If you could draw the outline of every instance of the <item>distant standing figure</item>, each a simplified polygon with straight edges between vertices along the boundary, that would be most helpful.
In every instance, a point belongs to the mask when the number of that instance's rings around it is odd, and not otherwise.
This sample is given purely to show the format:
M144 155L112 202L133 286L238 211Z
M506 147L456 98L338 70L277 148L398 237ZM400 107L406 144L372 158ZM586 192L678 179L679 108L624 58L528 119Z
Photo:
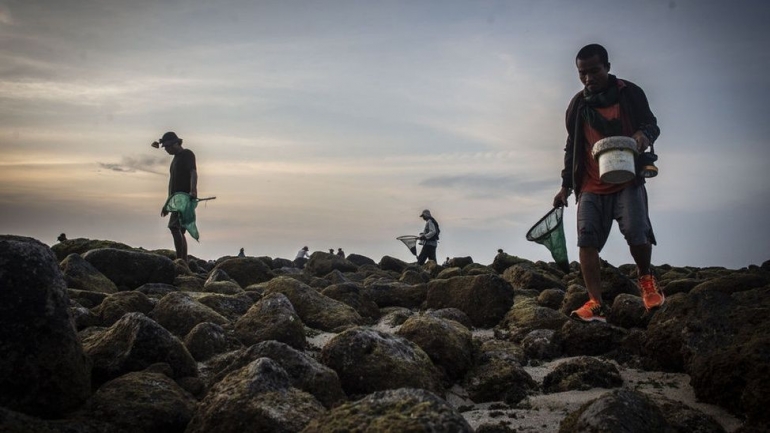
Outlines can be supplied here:
M338 257L345 258L345 254L341 248L338 248L337 253L336 253Z
M245 257L244 248L240 248L240 250L238 256L239 257Z
M438 243L440 231L439 225L435 219L432 216L429 210L425 209L419 216L425 221L425 226L418 238L422 248L418 258L418 265L423 265L428 259L437 262L436 257L436 251Z
M182 140L173 132L166 132L155 146L160 145L168 154L173 156L170 168L170 176L168 190L169 197L175 193L182 192L189 194L193 198L197 198L197 182L198 178L195 155L191 150L182 148ZM176 257L185 261L188 261L187 244L185 236L185 230L180 221L180 216L178 212L171 212L168 227L172 235L176 252ZM170 213L164 208L160 211L163 218Z
M332 255L334 254L334 249L332 248L329 249L329 254L333 254Z
M302 269L308 260L309 258L309 252L308 254L309 249L306 245L303 248L299 250L294 260L294 265L301 269Z
M66 234L65 233L61 233L58 237L57 239L59 242L63 242L67 240Z

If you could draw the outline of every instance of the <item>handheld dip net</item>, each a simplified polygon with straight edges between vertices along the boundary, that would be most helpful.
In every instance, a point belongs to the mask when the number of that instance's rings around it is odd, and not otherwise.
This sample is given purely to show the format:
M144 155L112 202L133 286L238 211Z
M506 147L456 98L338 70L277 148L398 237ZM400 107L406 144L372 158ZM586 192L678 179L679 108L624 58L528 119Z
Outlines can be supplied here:
M563 208L559 207L551 210L543 217L526 233L526 240L541 244L548 248L557 265L565 272L569 272L569 264L563 225Z
M413 255L417 256L416 246L417 244L418 236L410 235L406 235L404 236L400 236L395 239L399 240L404 243Z
M173 194L169 197L164 205L164 209L169 212L179 212L180 223L191 236L197 241L199 241L199 232L196 223L196 217L195 210L199 202L216 199L216 197L200 198L192 198L188 193L179 192Z

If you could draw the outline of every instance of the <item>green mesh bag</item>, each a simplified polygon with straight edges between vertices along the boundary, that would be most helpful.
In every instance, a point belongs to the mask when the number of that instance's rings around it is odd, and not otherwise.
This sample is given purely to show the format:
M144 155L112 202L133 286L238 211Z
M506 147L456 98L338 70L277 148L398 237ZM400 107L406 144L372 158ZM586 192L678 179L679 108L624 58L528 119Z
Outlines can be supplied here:
M188 193L178 192L170 196L164 206L164 210L171 212L179 212L180 223L193 238L197 241L199 240L199 233L196 224L196 217L195 210L199 200L197 199L193 199Z
M543 217L527 232L526 236L527 240L541 244L548 248L557 265L565 272L569 272L569 263L563 226L563 208L559 207L553 209Z

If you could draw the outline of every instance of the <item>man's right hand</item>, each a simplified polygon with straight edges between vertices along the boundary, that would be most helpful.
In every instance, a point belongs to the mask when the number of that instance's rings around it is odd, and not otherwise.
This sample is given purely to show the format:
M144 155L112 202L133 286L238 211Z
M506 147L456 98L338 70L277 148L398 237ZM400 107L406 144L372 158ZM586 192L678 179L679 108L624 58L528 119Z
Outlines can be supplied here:
M568 198L570 194L570 189L568 188L562 187L556 195L553 200L553 205L555 208L564 207L568 207Z

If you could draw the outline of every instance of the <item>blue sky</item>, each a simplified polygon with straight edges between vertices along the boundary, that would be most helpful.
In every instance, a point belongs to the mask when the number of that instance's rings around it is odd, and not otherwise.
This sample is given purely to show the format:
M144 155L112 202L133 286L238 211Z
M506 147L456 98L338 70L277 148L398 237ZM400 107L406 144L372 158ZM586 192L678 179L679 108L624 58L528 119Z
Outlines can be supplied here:
M150 249L174 247L159 211L164 201L170 157L148 144L173 129L198 156L200 196L218 196L198 210L201 243L191 242L190 254L207 259L235 253L243 246L247 254L291 258L303 244L315 251L338 247L379 260L385 254L409 260L409 252L394 237L421 231L420 210L430 208L443 228L438 256L472 256L477 262L490 263L497 249L534 260L550 260L548 250L523 239L529 227L547 212L558 188L565 134L563 117L568 100L581 88L574 65L575 52L586 43L599 42L609 49L612 72L644 87L663 132L656 146L661 174L648 183L652 220L659 244L652 255L655 264L740 267L770 259L768 170L770 125L765 118L770 93L768 52L770 3L758 1L274 1L0 1L0 216L0 232L31 236L53 245L57 235L115 240ZM617 228L601 256L616 265L633 261ZM571 259L576 259L574 204L564 214Z

